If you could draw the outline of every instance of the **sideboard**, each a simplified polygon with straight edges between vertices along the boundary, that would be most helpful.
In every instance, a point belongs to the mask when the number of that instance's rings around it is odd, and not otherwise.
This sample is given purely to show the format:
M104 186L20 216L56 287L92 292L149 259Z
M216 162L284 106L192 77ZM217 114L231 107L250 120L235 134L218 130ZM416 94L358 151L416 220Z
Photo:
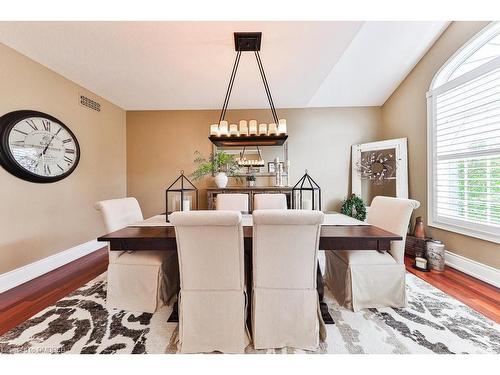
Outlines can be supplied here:
M215 188L211 188L207 189L207 202L209 210L214 210L216 206L217 194L235 193L248 194L249 198L249 205L248 205L250 213L253 211L253 207L254 197L255 194L270 193L282 193L286 195L287 199L287 204L290 209L291 207L291 187L275 187L258 186L254 187L237 187Z

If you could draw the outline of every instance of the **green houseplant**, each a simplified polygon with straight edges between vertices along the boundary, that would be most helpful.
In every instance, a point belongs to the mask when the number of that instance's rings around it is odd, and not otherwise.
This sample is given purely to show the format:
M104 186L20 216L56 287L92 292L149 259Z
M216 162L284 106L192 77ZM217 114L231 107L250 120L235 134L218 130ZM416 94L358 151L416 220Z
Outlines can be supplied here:
M228 176L236 176L239 170L239 167L236 159L234 155L230 155L223 151L218 151L215 153L211 153L207 160L199 151L196 151L194 161L198 166L196 170L191 175L193 179L198 180L209 174L215 175L215 182L219 188L225 188L228 182Z

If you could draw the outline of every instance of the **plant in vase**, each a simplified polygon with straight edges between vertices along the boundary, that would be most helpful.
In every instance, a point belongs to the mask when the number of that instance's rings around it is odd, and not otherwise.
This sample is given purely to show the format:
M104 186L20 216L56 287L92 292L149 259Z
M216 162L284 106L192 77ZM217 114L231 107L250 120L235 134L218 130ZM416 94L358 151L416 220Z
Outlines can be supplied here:
M256 180L256 176L253 174L246 176L247 186L249 187L251 187L255 186Z
M219 151L215 153L211 153L207 160L199 151L196 151L194 161L198 166L196 170L191 175L194 180L198 180L209 174L215 175L215 179L216 185L220 188L226 187L228 180L228 176L236 177L238 179L237 173L239 172L239 167L234 155L230 155L223 151Z

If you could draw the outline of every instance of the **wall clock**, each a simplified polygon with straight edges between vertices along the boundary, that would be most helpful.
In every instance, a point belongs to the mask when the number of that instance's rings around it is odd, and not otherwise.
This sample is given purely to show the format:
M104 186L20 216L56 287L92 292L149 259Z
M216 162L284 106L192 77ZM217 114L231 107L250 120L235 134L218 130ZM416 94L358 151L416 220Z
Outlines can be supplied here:
M58 181L68 176L74 171L78 164L80 156L80 149L77 139L70 129L62 122L54 117L44 113L30 110L22 110L8 113L0 117L0 164L10 173L24 180L40 183L49 183Z

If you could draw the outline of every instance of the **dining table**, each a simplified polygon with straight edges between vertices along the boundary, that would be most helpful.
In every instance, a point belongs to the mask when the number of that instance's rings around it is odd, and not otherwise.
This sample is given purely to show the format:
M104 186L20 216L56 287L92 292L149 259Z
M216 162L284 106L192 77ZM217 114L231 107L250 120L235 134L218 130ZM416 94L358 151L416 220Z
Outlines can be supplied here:
M390 249L391 241L403 240L401 236L378 227L335 212L326 212L324 221L321 227L319 249L326 251L352 250L359 251L375 251L384 252ZM145 251L149 250L170 251L177 251L175 228L166 219L166 215L156 215L152 217L99 237L97 241L108 242L110 251ZM252 256L253 225L252 215L243 215L242 221L244 240L245 259L251 262ZM317 288L323 320L327 324L334 324L334 320L329 313L328 308L324 300L324 282L319 265L317 271ZM177 306L175 306L168 322L178 321ZM251 269L250 264L247 282L250 287Z

